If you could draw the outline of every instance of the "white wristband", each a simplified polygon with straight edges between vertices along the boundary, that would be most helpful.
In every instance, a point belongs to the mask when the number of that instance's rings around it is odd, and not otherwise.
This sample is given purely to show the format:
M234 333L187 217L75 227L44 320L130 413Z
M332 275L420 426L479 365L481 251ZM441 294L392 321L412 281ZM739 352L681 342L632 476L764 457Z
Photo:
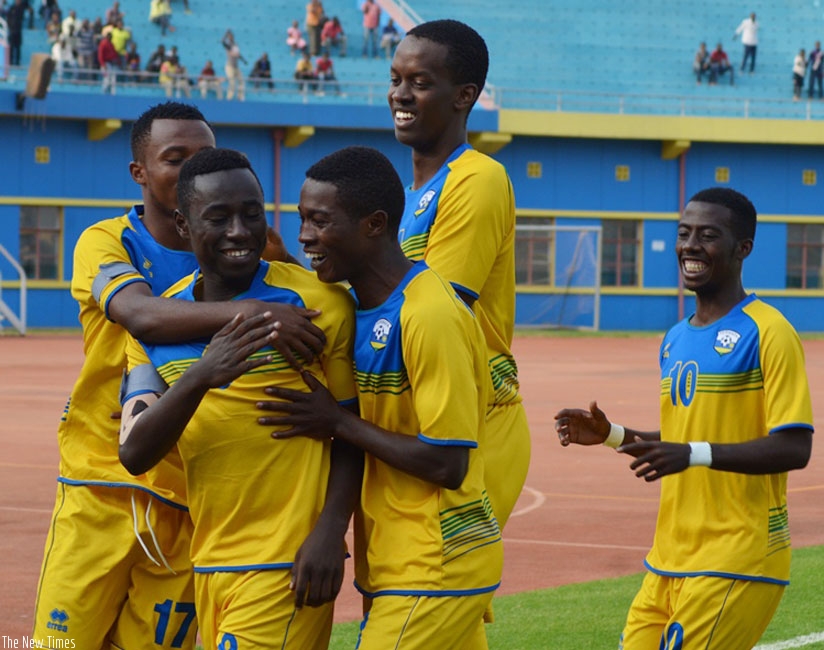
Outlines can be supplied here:
M625 434L625 428L622 426L614 423L610 423L610 430L608 435L603 444L612 448L620 447L623 442Z
M710 442L689 442L690 450L689 466L700 466L711 467L712 463L712 450Z

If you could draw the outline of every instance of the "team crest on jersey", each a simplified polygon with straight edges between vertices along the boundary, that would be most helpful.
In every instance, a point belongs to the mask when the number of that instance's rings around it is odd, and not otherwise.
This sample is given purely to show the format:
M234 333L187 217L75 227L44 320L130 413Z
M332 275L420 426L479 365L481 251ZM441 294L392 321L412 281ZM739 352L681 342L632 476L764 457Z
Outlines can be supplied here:
M731 353L741 337L741 334L733 330L722 330L718 332L714 346L714 350L721 356Z
M669 358L669 349L671 345L671 342L668 342L665 346L662 352L662 359L666 359Z
M430 204L436 193L434 190L429 190L423 194L419 201L418 206L414 213L417 217L424 212Z
M372 331L372 338L370 343L374 350L381 350L385 348L392 325L386 318L380 318L374 325Z
M144 256L143 264L142 265L144 269L148 272L148 277L153 277L153 274L151 270L152 264L150 260Z

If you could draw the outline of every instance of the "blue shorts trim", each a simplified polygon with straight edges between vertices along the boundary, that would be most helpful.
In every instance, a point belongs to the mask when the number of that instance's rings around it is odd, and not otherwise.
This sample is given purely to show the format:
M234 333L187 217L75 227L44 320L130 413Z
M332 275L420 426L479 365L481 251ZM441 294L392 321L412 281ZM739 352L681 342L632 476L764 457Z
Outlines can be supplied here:
M686 572L674 572L664 571L653 567L644 559L644 566L651 572L659 576L678 578L701 577L701 576L722 578L747 581L760 582L785 586L789 584L789 580L783 580L762 576L755 576L744 574L739 574L726 572L710 571Z
M455 597L470 596L487 593L495 590L500 586L500 582L490 586L472 589L462 590L419 590L413 589L405 590L401 589L397 590L391 589L370 592L364 589L354 580L354 587L363 595L370 598L382 596L411 596L434 597Z
M195 573L207 574L211 573L228 572L262 571L269 570L284 570L292 568L294 562L287 562L285 563L268 563L244 565L208 566L195 566L193 569Z
M58 477L57 481L68 485L77 486L94 486L114 488L128 488L140 490L152 496L166 505L185 512L189 511L188 507L170 500L158 494L152 490L142 485L122 482L91 481L89 480L83 481L70 479L63 477Z

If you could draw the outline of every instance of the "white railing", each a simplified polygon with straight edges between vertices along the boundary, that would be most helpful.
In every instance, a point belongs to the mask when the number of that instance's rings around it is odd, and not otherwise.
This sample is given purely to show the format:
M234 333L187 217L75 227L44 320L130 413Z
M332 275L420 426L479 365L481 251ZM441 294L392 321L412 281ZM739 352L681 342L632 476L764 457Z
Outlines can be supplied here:
M20 312L19 316L0 298L0 319L4 318L9 321L16 330L22 335L26 335L27 307L27 277L25 271L13 256L0 243L0 254L14 267L18 274L20 279L19 302Z

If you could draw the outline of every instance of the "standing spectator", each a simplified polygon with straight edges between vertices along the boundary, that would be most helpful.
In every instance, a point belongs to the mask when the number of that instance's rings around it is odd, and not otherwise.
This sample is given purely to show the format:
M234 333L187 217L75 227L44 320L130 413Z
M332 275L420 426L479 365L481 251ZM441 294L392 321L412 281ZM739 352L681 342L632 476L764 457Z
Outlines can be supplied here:
M180 97L182 93L188 98L190 95L190 87L185 68L180 65L177 55L172 55L168 60L164 61L160 68L159 83L164 89L167 97Z
M756 20L756 15L753 11L748 18L744 19L735 31L734 37L741 34L741 41L744 46L744 54L741 66L741 71L744 71L747 61L750 60L750 73L754 72L758 39L757 35L759 26Z
M301 59L297 62L294 73L294 78L298 81L301 92L305 92L308 90L313 91L317 88L317 83L315 83L316 77L311 61L310 56L308 51L304 50L302 53ZM305 83L310 80L313 83Z
M62 31L62 23L60 19L60 15L56 12L53 12L48 22L45 27L48 43L52 45L57 42Z
M203 99L207 99L209 91L213 91L219 101L223 98L222 80L217 77L211 60L207 60L200 73L198 80L198 85Z
M98 47L98 60L100 68L103 74L102 89L103 93L109 92L115 94L115 87L117 71L119 66L120 58L112 42L112 35L110 31L101 41Z
M317 55L320 49L320 34L323 24L325 13L322 3L318 0L311 0L306 6L306 12L305 25L307 33L309 45L309 49L311 56Z
M167 30L173 33L176 29L171 24L172 11L171 6L168 0L151 0L149 21L160 26L162 35L166 35Z
M76 62L69 34L65 35L61 34L58 39L52 46L51 53L51 57L55 62L56 66L55 70L58 83L63 82L64 74L68 71L67 78L72 78L72 72L76 67ZM70 35L73 28L69 27Z
M92 71L94 67L94 62L96 49L95 36L90 23L88 19L83 19L76 35L76 48L77 62L80 69L79 78L84 79L92 78Z
M324 24L321 34L321 46L325 51L331 55L331 49L333 46L337 48L339 56L346 57L347 38L339 19L336 15Z
M381 9L374 0L365 0L361 8L364 15L363 20L363 46L362 57L370 56L369 51L372 57L378 58L378 30L380 22Z
M258 88L261 84L265 84L269 89L273 89L275 85L271 78L271 64L267 54L265 51L257 61L253 64L253 68L250 74L250 78L253 82L254 87Z
M70 46L75 50L76 44L76 35L80 28L81 22L77 17L75 10L70 10L69 15L61 21L61 35L70 36Z
M166 60L166 53L164 44L160 44L151 55L146 65L146 71L147 75L150 75L147 81L152 82L156 80L156 76L159 74L162 63Z
M142 82L141 57L137 50L137 43L131 40L124 58L124 68L128 73L128 80L132 82Z
M290 54L294 56L296 52L302 51L307 47L307 43L299 27L299 22L295 19L287 30L287 36L286 43L290 48Z
M701 83L702 76L710 70L710 56L708 51L707 51L705 42L701 42L698 51L696 52L693 64L693 70L696 75L697 83Z
M726 53L723 49L722 44L718 43L716 48L710 56L710 75L709 84L713 85L717 83L717 78L729 70L730 76L730 84L734 85L734 69L730 62Z
M58 14L58 20L62 20L62 11L60 8L57 0L41 0L41 5L39 9L39 14L46 25L54 12ZM33 19L33 12L29 8L30 14L30 21L29 28L33 27L32 23ZM24 5L28 5L30 0L24 0Z
M120 3L116 0L115 0L110 8L107 9L105 15L105 22L108 24L114 24L119 19L124 19L124 14L120 10Z
M9 62L11 66L20 66L20 60L22 41L23 24L25 11L23 0L14 0L14 4L7 10L7 37L9 45Z
M112 42L121 59L121 67L125 66L125 61L128 45L131 40L131 30L124 26L123 20L122 18L117 20L111 30L112 38Z
M814 50L812 50L806 64L810 67L810 77L808 91L808 97L812 99L814 91L814 86L817 82L818 88L818 96L821 100L824 96L822 89L822 82L824 74L824 67L822 64L822 58L824 58L824 53L821 49L820 41L816 41Z
M805 55L805 50L801 49L794 59L793 68L793 101L799 101L803 86L807 63Z
M226 50L226 57L225 72L227 80L227 100L232 100L237 92L238 101L245 101L245 86L243 74L239 66L239 62L247 63L235 41L232 30L227 30L222 40L222 44Z
M327 52L322 52L320 57L317 59L315 69L315 77L321 82L319 87L318 94L322 95L327 84L326 82L335 82L327 85L336 92L340 94L340 87L336 80L332 61Z
M392 18L390 18L382 31L380 46L384 53L385 58L390 59L393 57L395 49L401 38Z

